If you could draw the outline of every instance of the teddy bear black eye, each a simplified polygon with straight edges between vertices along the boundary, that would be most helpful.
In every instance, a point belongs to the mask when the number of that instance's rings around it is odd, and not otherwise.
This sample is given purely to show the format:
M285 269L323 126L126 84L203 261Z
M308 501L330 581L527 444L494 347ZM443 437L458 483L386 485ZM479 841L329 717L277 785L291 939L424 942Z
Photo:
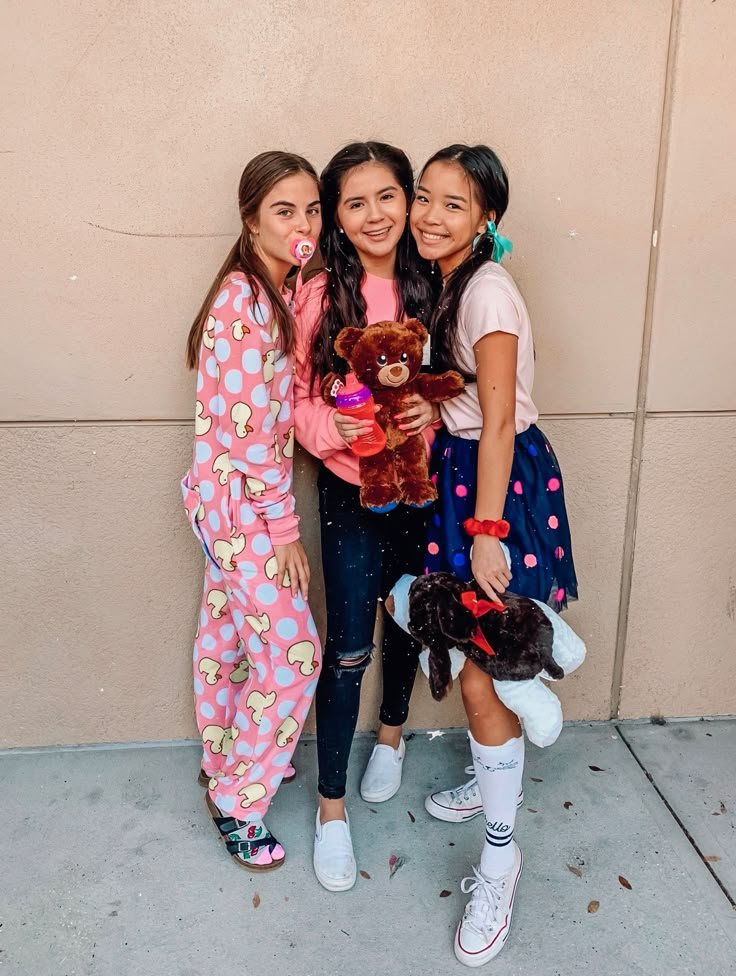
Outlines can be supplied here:
M401 354L399 358L401 363L404 364L408 361L408 354L405 352Z
M380 354L377 358L377 362L379 366L385 366L387 363L387 358L385 354Z

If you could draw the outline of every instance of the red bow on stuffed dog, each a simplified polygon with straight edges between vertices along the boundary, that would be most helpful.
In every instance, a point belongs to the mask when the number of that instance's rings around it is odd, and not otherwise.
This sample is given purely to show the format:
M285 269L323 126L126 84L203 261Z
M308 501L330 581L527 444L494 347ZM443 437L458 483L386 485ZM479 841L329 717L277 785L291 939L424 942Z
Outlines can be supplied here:
M470 610L474 617L477 619L491 611L502 612L506 611L504 605L499 602L493 602L477 597L473 591L469 590L461 593L461 601L464 607ZM479 624L476 633L470 640L474 643L490 656L495 656L494 652L481 630Z

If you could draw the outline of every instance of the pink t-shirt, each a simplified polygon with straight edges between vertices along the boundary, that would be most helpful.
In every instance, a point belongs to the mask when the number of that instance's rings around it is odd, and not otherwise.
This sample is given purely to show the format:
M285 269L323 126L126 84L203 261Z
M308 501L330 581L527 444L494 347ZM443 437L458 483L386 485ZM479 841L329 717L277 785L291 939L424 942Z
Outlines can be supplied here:
M326 284L326 275L321 272L304 285L296 295L295 314L297 326L295 389L295 411L294 415L296 439L309 453L322 460L328 469L343 480L356 485L360 484L358 458L348 447L337 431L333 418L336 409L322 401L318 383L310 390L312 338L322 316L322 298ZM386 279L365 273L361 289L366 305L367 324L396 320L398 309L398 297L393 279ZM423 435L429 444L435 435L428 429Z
M457 343L459 364L466 372L474 374L476 370L474 346L482 337L497 331L509 333L518 337L515 422L517 434L526 431L538 418L538 412L532 398L534 375L534 351L531 324L525 303L511 275L499 264L490 262L483 265L469 281L459 305ZM441 416L449 432L464 439L480 439L483 420L476 383L468 383L464 392L457 397L440 404Z

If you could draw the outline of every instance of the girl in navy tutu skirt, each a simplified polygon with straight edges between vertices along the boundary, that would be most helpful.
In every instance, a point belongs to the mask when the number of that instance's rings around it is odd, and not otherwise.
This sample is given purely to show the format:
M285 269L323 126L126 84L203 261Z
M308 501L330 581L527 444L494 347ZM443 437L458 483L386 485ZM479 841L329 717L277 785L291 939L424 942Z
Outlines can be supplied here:
M466 390L458 397L439 405L440 430L433 447L432 470L440 494L428 539L427 571L447 570L468 581L474 578L492 600L506 590L546 602L559 611L578 595L560 467L549 442L536 425L538 413L532 398L535 353L527 307L512 277L499 263L512 244L496 230L508 206L508 177L497 155L486 146L453 145L436 153L423 168L411 212L411 229L422 257L434 262L443 279L443 290L430 325L433 371L456 369L466 378ZM472 895L457 929L454 951L459 961L474 968L493 958L506 942L523 856L512 836L524 765L524 740L518 718L498 700L491 678L468 660L458 676L469 724L473 779L457 788L432 794L426 799L426 810L439 819L458 823L483 814L486 821L486 838L479 865L461 887ZM510 570L500 541L502 537L510 555Z

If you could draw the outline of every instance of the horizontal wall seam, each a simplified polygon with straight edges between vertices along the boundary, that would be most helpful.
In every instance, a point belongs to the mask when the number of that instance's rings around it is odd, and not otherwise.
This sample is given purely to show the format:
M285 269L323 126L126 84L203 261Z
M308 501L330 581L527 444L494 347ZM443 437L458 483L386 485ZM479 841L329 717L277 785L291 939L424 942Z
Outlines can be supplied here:
M0 428L47 427L104 427L127 426L162 426L191 427L194 422L193 418L182 419L178 418L159 419L147 418L122 418L120 419L95 419L73 420L68 419L46 420L26 420L0 421ZM634 420L634 412L582 412L580 413L556 413L544 414L540 416L540 421L573 419L576 420L624 419Z
M51 420L24 420L0 421L0 429L29 428L127 427L136 426L193 427L193 419L170 418L166 419L136 418L124 418L122 419L96 419L74 420L65 419ZM646 411L646 419L730 418L736 416L736 408L725 410L660 410ZM612 412L549 413L540 415L540 422L563 420L635 420L635 412Z

